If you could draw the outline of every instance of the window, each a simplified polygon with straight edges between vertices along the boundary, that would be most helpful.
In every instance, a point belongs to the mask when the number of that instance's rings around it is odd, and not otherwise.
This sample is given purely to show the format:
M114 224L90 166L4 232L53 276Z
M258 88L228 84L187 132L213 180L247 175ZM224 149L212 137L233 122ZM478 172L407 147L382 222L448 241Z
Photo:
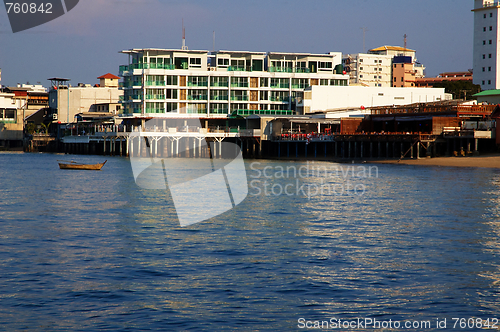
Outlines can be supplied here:
M487 57L492 58L492 54L488 54L490 55Z
M363 70L363 67L360 67L360 70Z
M488 67L488 71L491 72L491 67Z
M169 75L168 77L167 75L167 85L177 85L177 76L173 76Z
M492 26L490 26L489 29L489 31L492 31Z
M485 72L485 67L482 67L482 71Z
M491 85L491 80L488 80L488 84Z
M493 17L493 13L490 13L490 18Z
M489 40L489 44L491 45L492 44L492 40Z
M484 13L483 18L486 18L486 14L485 15Z
M363 78L363 75L359 75L360 78Z
M483 79L482 84L483 85L485 85L485 81Z
M483 45L486 45L486 41L484 39L483 41Z
M319 62L319 69L332 69L332 62Z
M358 60L362 63L363 61L363 59Z
M218 61L218 66L223 67L228 67L229 65L229 59L225 59L219 58Z
M483 59L485 59L485 54L483 54Z
M201 58L190 58L190 66L197 67L201 67Z
M486 27L483 27L483 32L486 32Z

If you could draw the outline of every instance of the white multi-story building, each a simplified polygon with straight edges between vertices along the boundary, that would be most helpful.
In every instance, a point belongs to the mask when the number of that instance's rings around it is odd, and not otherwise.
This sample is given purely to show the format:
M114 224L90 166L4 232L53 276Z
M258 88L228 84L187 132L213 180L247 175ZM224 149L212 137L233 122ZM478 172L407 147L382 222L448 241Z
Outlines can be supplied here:
M325 54L230 51L221 51L213 52L192 50L158 49L149 48L125 50L121 52L129 56L128 64L120 67L120 74L123 78L122 87L124 91L123 101L124 113L135 116L162 117L226 117L230 114L246 115L251 114L303 114L303 92L305 88L316 85L331 86L348 86L348 76L343 73L341 52L332 52Z
M343 60L344 66L349 75L351 85L358 84L373 87L391 87L392 79L392 56L388 55L370 54L365 54L360 53L356 54L349 54Z
M350 85L361 85L369 87L383 87L400 86L394 84L394 74L393 65L395 62L401 63L401 58L407 58L408 63L411 68L407 68L407 71L411 71L413 79L417 78L421 78L425 76L425 67L417 62L415 55L417 51L397 46L382 46L368 51L368 54L358 53L360 54L350 54L344 57L343 62L345 69L350 74ZM398 83L401 77L397 77Z
M499 27L498 21L500 10L500 2L496 0L474 0L474 34L473 57L473 83L481 86L482 90L499 89L500 85L499 75L500 71L499 60Z

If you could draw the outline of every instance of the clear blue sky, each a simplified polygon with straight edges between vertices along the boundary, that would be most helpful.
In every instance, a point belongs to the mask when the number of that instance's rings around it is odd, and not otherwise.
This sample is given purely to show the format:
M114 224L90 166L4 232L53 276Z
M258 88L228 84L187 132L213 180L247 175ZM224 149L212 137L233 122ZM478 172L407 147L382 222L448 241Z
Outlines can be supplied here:
M407 48L416 49L418 60L427 67L427 76L434 76L445 71L464 71L472 68L473 16L473 0L467 0L256 0L80 0L79 4L65 15L45 24L22 32L12 33L4 5L0 9L0 67L2 71L2 84L7 86L27 82L48 86L47 78L52 77L70 78L73 85L80 83L98 83L97 77L108 72L118 74L118 65L125 64L128 58L118 51L134 48L180 48L182 32L181 23L184 18L187 45L190 49L213 50L213 30L216 34L215 49L230 50L325 53L332 51L347 53L358 53L363 51L363 27L367 27L365 43L367 49L385 45L403 46L403 34L408 34Z

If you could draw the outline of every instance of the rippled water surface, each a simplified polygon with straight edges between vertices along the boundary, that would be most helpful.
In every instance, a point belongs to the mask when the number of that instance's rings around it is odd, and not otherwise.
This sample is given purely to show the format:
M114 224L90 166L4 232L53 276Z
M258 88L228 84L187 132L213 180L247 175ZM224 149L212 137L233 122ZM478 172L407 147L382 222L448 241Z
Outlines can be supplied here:
M253 330L285 331L300 330L299 318L309 321L337 319L348 320L368 317L383 321L430 320L434 330L436 319L447 319L447 328L451 330L454 318L498 318L500 314L499 234L500 230L500 171L491 169L422 167L379 164L377 172L360 174L371 165L265 161L246 161L250 193L239 206L215 218L186 228L180 228L169 191L141 189L135 184L128 159L108 157L108 162L101 172L58 170L57 159L71 158L86 162L100 162L104 157L0 153L0 329L10 331L93 331L98 330L121 331L154 330L246 331ZM302 167L305 173L282 173ZM349 186L357 191L339 192ZM314 172L314 167L322 169L327 172ZM196 160L185 160L187 166Z

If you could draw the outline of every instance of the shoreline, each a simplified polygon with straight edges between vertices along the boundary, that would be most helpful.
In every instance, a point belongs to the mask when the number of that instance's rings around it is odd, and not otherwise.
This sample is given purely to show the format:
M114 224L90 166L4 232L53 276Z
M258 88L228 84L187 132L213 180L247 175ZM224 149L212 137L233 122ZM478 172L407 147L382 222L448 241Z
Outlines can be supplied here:
M426 166L449 167L460 167L483 168L489 168L500 169L500 154L488 154L490 155L462 157L438 157L432 158L410 159L404 159L400 161L396 160L373 160L367 161L367 163L384 164L394 164L407 165Z

